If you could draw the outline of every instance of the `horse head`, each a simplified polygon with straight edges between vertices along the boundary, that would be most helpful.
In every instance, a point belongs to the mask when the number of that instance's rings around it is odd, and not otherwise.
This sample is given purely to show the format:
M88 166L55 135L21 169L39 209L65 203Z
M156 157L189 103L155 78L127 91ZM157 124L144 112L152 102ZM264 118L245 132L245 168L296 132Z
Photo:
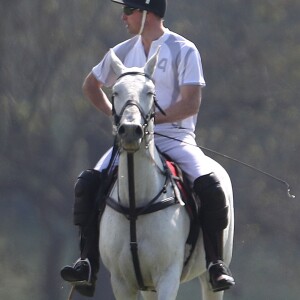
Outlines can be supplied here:
M126 68L120 60L115 54L113 50L110 50L110 52L112 67L118 78L112 90L112 98L114 121L117 135L118 135L122 149L128 152L133 153L140 149L143 140L145 143L146 148L153 136L154 117L155 109L155 87L151 77L154 72L157 60L159 49L148 61L143 68L139 68L135 67L131 68Z

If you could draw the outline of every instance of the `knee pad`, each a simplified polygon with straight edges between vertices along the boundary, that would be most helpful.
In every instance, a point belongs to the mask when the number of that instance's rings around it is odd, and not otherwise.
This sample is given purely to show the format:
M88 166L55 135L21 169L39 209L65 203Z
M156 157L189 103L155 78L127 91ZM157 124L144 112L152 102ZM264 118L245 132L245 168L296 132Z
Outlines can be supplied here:
M228 225L228 206L218 210L212 211L208 211L200 209L200 221L204 229L210 232L218 232L224 230Z
M75 199L73 211L73 221L75 225L83 226L87 224L89 220L90 215L94 208L97 194L102 180L101 176L101 172L97 171L93 169L89 169L84 171L79 175L74 187L75 195Z
M226 204L226 198L223 190L218 179L214 173L212 173L199 177L194 181L194 190L198 197L200 201L200 215L201 223L209 230L213 231L217 231L222 230L226 228L228 224L228 207Z

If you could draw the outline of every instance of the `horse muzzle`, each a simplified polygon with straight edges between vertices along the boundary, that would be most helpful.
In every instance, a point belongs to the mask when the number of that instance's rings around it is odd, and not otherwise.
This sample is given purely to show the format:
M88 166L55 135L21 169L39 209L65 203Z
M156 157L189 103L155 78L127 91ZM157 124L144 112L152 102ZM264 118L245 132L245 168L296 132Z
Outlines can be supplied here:
M131 153L138 151L140 148L141 143L144 135L143 127L139 124L128 123L124 123L119 126L118 131L119 139L120 137L121 146L126 152L130 152Z

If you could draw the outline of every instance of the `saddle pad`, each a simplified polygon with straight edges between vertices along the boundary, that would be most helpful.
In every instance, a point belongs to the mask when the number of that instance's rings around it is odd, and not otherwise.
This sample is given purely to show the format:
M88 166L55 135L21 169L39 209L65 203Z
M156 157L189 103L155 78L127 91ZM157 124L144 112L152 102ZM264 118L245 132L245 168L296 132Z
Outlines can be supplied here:
M185 266L186 265L195 247L198 238L200 227L198 213L198 205L195 194L193 192L189 187L188 180L184 176L177 164L169 160L166 160L166 165L168 168L175 184L176 184L181 194L182 199L185 204L186 210L190 218L190 231L186 243L190 246L190 250L185 262Z

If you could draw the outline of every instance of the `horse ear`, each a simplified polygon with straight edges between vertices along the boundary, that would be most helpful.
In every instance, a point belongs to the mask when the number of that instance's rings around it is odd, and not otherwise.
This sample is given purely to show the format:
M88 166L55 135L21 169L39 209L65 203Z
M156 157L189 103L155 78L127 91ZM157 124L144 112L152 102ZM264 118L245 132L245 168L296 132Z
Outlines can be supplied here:
M117 76L120 76L125 68L125 67L121 61L116 55L113 49L110 49L111 65L113 69Z
M157 62L160 49L160 46L159 46L156 52L148 61L144 67L144 72L149 75L152 76L154 72Z

